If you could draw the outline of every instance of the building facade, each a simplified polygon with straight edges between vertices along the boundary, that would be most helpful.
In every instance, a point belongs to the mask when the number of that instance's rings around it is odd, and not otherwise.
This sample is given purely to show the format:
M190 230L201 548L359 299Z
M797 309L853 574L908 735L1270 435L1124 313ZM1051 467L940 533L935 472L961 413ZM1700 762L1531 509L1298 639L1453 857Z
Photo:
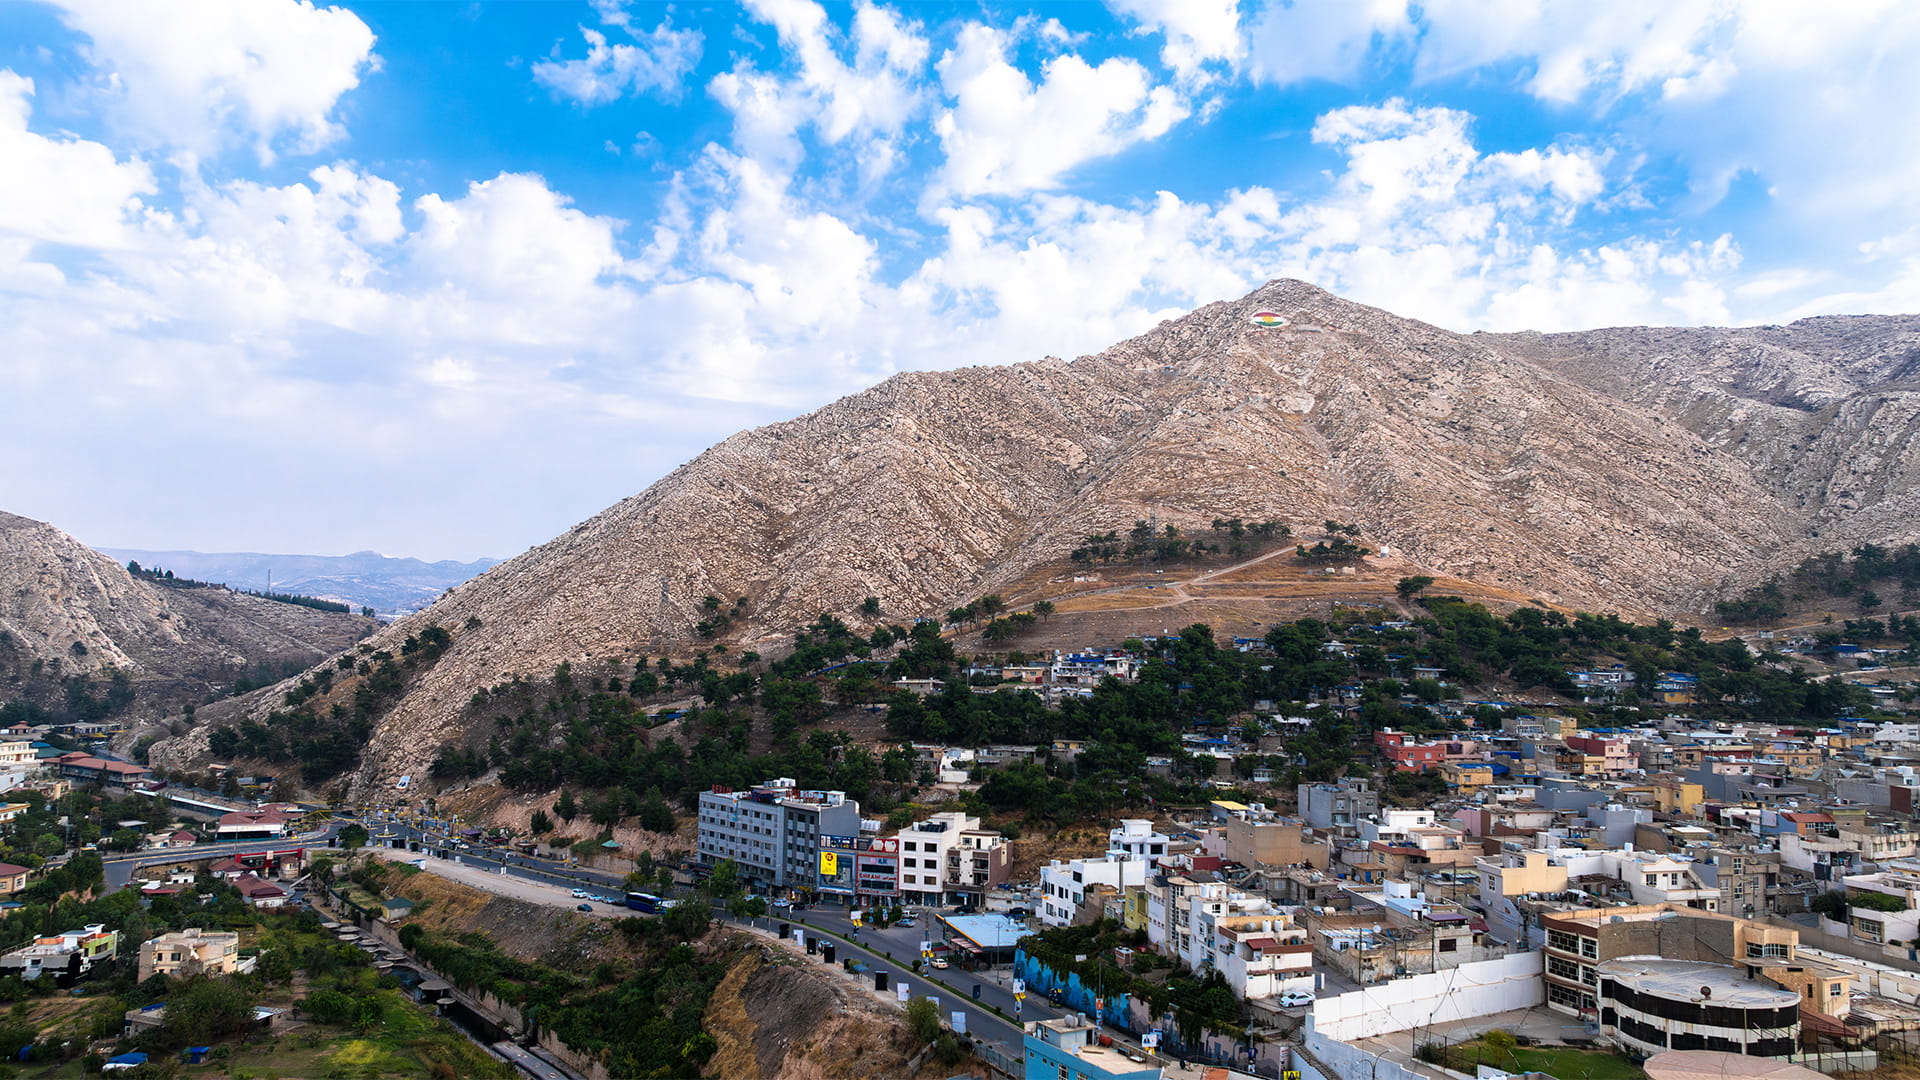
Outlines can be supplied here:
M700 862L710 866L732 859L746 879L771 888L810 889L816 886L822 836L859 836L863 832L858 803L837 791L801 791L793 779L779 778L742 793L720 788L701 794L699 804L697 851Z

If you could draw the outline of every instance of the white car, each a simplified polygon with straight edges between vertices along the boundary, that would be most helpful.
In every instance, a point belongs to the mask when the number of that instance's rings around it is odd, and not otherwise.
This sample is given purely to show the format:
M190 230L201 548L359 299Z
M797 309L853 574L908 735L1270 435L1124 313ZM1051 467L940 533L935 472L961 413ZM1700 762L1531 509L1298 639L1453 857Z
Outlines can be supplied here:
M1284 992L1278 995L1277 1002L1281 1007L1295 1007L1312 1005L1315 999L1313 994L1305 991L1294 990Z
M571 896L576 899L583 899L587 898L589 894L583 889L577 888L571 889Z

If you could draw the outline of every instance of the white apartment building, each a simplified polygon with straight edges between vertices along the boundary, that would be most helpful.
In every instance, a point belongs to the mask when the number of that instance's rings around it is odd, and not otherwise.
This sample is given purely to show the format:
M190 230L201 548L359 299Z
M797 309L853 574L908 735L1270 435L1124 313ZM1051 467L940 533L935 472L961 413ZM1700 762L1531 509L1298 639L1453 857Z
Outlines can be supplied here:
M29 773L37 771L41 766L30 740L10 740L0 741L0 770L17 767Z
M983 829L981 819L959 812L945 812L909 826L898 833L900 886L903 903L936 906L952 901L963 903L981 898L986 890L1007 880L1011 854L1010 842L996 831Z
M1154 831L1151 821L1144 819L1123 819L1120 825L1110 831L1108 852L1099 859L1056 860L1041 870L1041 898L1037 916L1046 925L1058 927L1072 925L1078 916L1088 890L1096 886L1106 886L1118 891L1144 886L1154 860L1166 856L1172 838Z

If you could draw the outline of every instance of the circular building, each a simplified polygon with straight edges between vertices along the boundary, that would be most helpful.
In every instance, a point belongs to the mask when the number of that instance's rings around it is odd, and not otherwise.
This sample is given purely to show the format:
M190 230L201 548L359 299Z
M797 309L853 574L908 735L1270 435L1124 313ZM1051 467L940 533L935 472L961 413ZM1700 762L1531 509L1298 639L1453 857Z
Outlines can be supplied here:
M1728 966L1630 956L1597 965L1601 1028L1629 1049L1648 1056L1672 1050L1703 1050L1762 1057L1784 1057L1794 1052L1799 1032L1799 996L1793 992L1750 979L1737 969Z

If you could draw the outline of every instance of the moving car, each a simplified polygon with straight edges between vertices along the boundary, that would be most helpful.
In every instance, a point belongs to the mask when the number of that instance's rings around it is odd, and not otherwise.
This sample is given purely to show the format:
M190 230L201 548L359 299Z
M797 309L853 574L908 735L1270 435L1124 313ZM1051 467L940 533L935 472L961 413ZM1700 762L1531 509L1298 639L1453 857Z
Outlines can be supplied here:
M930 961L930 966L937 969L947 969L950 965L949 960L943 956L935 956Z

